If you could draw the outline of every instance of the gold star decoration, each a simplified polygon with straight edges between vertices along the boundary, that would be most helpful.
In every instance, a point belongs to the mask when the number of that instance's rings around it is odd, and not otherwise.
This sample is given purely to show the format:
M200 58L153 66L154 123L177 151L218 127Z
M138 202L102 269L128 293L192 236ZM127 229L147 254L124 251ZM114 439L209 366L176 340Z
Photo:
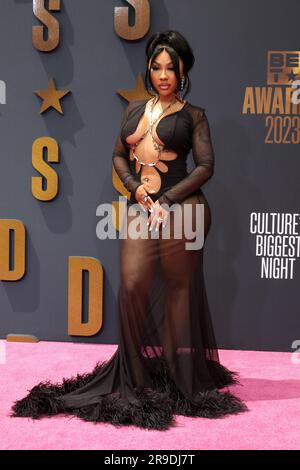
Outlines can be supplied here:
M40 110L40 114L41 114L51 107L63 115L63 111L60 102L60 100L70 92L69 90L57 90L55 83L54 78L50 78L48 81L48 90L42 90L34 91L35 94L40 97L43 101Z
M149 94L145 88L143 79L141 73L139 73L136 80L135 88L131 90L126 90L122 89L117 91L118 94L129 102L135 100L151 99L154 95Z

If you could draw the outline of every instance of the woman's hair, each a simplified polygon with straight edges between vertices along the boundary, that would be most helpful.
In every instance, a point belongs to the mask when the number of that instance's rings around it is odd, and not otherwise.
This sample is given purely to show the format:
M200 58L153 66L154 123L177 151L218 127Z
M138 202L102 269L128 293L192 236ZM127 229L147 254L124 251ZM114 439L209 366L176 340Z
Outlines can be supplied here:
M146 45L145 49L147 61L147 68L145 76L145 86L149 92L149 84L153 88L151 77L149 64L165 49L170 55L178 82L177 91L178 92L181 82L179 63L179 58L181 59L184 65L184 75L185 77L184 88L181 93L182 98L189 90L190 86L190 81L188 73L193 66L195 61L194 55L192 50L186 39L178 32L173 30L166 30L168 31L159 32L151 36Z

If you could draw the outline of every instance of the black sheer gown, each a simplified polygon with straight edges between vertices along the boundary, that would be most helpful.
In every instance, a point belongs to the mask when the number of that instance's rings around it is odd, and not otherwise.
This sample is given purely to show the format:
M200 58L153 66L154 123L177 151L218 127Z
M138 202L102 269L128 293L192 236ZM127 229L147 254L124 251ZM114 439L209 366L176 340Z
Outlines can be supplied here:
M34 418L61 413L75 415L85 420L97 422L109 422L115 425L134 425L144 428L164 430L176 423L174 415L196 416L210 418L216 418L248 410L246 405L228 390L218 391L229 385L238 383L238 372L230 371L220 363L206 292L203 270L204 243L187 250L187 244L197 240L197 234L204 233L204 242L211 224L210 209L201 187L212 176L214 167L214 153L211 141L209 124L204 109L186 102L179 111L170 113L157 121L154 135L165 145L161 163L155 168L142 166L134 159L126 138L134 133L145 119L148 99L130 102L125 112L113 154L113 165L122 182L131 195L127 202L127 227L122 226L122 231L127 230L127 237L120 239L120 283L118 295L119 342L117 350L108 361L96 363L93 371L63 379L61 383L40 382L22 399L15 402L12 408L12 416L26 416ZM150 195L153 201L158 200L170 212L168 226L146 238L148 213L132 211L135 201L135 190L144 181L153 182L157 192ZM140 237L131 238L127 228L139 216ZM187 173L187 157L191 149L196 167L191 172ZM183 221L188 221L193 228L194 237L184 235ZM204 218L199 217L199 203L204 211ZM170 236L165 237L161 234L168 228ZM135 149L141 155L143 150L141 145ZM181 236L176 235L178 229L182 229Z

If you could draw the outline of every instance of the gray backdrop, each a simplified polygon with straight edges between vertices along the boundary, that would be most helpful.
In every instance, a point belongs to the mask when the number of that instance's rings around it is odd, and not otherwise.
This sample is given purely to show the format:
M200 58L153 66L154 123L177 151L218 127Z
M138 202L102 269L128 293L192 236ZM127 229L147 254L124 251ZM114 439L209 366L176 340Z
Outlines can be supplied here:
M0 333L1 339L10 333L35 334L42 340L117 343L118 240L101 241L96 238L96 207L102 202L110 202L118 197L111 180L111 154L125 104L116 93L116 89L133 89L138 72L144 73L144 47L149 36L158 30L175 29L183 33L192 45L197 61L191 73L192 88L187 98L190 103L206 108L211 130L216 157L215 175L203 188L212 209L212 228L206 243L205 266L207 288L218 343L221 348L290 351L292 341L299 338L299 299L298 292L300 265L296 260L294 279L261 279L259 259L255 255L255 241L249 230L250 212L298 212L299 149L297 145L265 145L264 117L241 115L245 86L266 86L267 50L296 50L299 43L299 0L262 0L151 0L151 29L142 40L129 42L119 38L114 31L113 21L114 7L127 4L118 0L62 0L62 11L57 15L61 25L61 45L54 52L45 54L34 49L31 40L32 25L39 24L32 12L32 0L2 0L0 8L0 44L1 56L0 79L7 83L7 105L0 105L1 160L0 183L0 218L21 219L27 228L27 273L19 282L1 282L0 308L1 312ZM104 326L99 334L91 338L76 338L67 336L67 312L68 256L90 256L100 260L104 268ZM36 138L47 135L56 139L60 146L60 164L56 166L60 181L60 192L54 201L46 203L37 201L31 194L31 177L38 175L31 165L31 146ZM45 89L50 76L55 76L57 87L71 90L72 94L63 100L64 117L53 111L39 116L40 101L32 90Z

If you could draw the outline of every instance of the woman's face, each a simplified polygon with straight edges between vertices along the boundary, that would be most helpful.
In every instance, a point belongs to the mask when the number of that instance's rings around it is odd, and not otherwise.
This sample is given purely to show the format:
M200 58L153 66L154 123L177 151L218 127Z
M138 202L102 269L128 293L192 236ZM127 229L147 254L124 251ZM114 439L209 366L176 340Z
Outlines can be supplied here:
M168 52L164 49L152 62L150 68L150 74L153 86L160 96L167 100L170 95L170 97L176 92L178 79L177 79L171 57ZM180 76L183 76L184 65L181 59L179 57L179 64Z

